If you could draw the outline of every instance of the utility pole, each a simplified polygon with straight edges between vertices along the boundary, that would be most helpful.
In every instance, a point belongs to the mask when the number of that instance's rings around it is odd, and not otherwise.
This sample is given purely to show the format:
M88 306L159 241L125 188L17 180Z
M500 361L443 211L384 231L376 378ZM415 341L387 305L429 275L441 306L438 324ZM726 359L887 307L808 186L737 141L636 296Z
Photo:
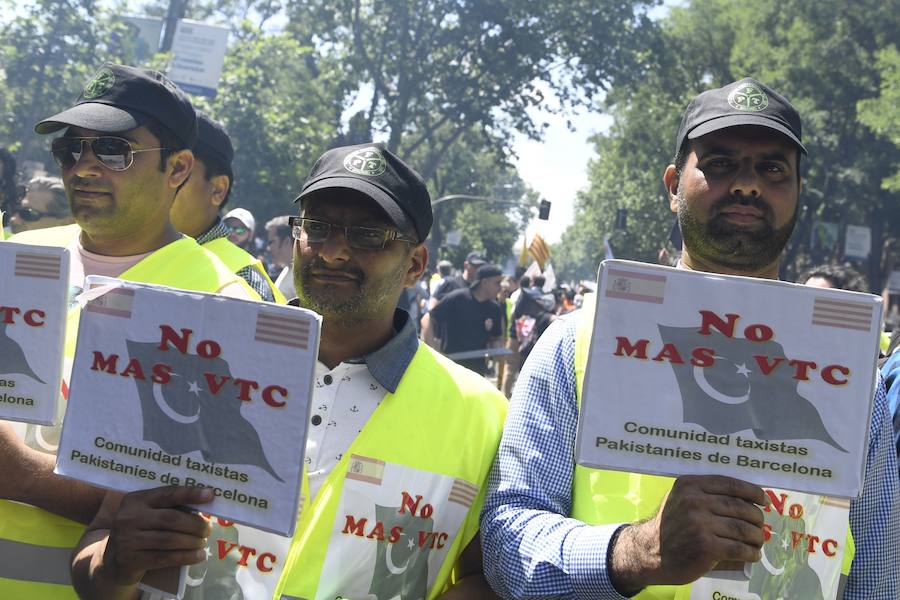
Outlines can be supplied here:
M170 0L165 22L165 26L163 40L159 50L162 52L169 52L172 47L176 27L179 20L184 18L186 14L187 4L188 0Z

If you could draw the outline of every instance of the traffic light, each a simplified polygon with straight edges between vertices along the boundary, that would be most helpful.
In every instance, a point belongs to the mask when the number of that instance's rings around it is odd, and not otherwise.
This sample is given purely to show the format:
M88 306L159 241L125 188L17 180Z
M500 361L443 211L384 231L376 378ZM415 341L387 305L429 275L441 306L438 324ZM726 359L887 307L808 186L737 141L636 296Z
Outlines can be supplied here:
M616 214L614 227L616 230L620 230L624 231L627 230L627 209L621 208L616 210Z
M551 206L551 202L546 200L541 200L539 210L538 218L542 220L549 220L549 214Z

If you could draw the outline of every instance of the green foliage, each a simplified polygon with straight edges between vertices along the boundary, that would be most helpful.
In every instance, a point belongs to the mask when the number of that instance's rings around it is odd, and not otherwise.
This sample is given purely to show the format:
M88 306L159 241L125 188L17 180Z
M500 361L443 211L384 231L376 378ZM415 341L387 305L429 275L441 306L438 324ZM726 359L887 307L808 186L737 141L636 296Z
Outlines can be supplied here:
M882 181L895 173L894 148L860 123L856 105L882 91L883 103L876 106L863 102L861 107L886 116L876 123L889 123L898 113L896 97L885 91L897 77L889 54L879 53L895 41L900 22L897 3L867 0L852 3L761 0L751 3L734 0L696 0L672 10L659 24L658 52L643 79L612 86L605 103L616 123L608 135L596 138L598 157L590 166L590 188L579 197L577 222L564 236L561 250L564 277L593 272L602 253L602 237L610 231L616 208L629 207L629 232L612 235L617 257L656 261L656 251L665 244L672 217L662 195L660 176L674 153L673 141L681 111L697 92L752 75L788 96L803 116L803 138L810 155L803 160L804 187L797 229L783 261L784 275L790 279L807 264L840 257L810 252L810 231L815 220L872 226L873 256L866 273L876 285L880 280L881 241L898 233L900 213L896 195L881 187ZM887 125L873 125L891 137Z
M859 102L860 120L877 134L889 140L896 146L900 147L900 53L896 46L891 46L879 52L877 66L881 75L880 95L876 98L865 99ZM900 164L895 173L883 180L882 184L885 189L893 191L900 191Z
M0 14L16 15L0 25L0 62L3 84L0 94L0 107L3 111L0 123L0 145L18 149L18 160L37 160L52 165L45 138L34 135L33 127L37 122L58 112L73 103L93 72L105 61L126 61L131 50L120 42L125 29L121 23L111 18L111 14L94 0L38 0L26 5L10 0L3 0L0 4Z

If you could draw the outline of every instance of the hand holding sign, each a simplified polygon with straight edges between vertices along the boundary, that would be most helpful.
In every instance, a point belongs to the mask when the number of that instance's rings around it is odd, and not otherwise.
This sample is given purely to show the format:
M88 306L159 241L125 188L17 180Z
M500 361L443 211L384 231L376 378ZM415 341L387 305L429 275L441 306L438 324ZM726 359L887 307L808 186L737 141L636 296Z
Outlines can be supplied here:
M202 516L182 510L183 505L210 502L213 498L212 490L185 486L171 486L129 493L123 496L110 492L94 524L108 529L108 536L102 560L105 579L118 585L131 585L137 583L148 570L194 564L205 560L206 539L210 533L210 525Z
M760 549L764 542L764 515L759 507L770 503L762 488L733 478L721 476L685 476L676 480L655 517L645 522L623 529L612 550L611 562L613 579L621 592L634 592L649 585L672 585L689 583L704 575L722 561L754 562L760 560Z

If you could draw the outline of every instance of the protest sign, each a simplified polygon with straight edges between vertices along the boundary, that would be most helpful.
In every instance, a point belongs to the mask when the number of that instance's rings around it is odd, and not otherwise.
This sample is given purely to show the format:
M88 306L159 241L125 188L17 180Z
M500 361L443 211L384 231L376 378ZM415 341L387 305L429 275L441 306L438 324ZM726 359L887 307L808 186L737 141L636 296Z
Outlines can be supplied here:
M849 498L857 496L861 489L876 372L882 300L872 295L752 278L725 276L616 260L601 263L595 314L576 443L576 462L592 467L665 475L710 474L728 475L758 484Z
M765 540L759 562L744 564L744 570L730 573L712 572L694 582L690 589L690 600L701 600L713 598L740 600L755 600L771 598L801 598L805 600L835 600L841 588L841 569L847 541L849 513L849 502L845 500L782 490L766 489L772 504L763 510L764 521L763 530Z
M320 317L308 310L89 276L81 298L82 309L69 398L56 467L59 474L126 492L166 485L202 485L214 488L215 500L199 508L226 519L283 535L291 535L296 521L311 395L318 349Z
M63 363L63 347L69 279L68 268L68 250L3 242L0 246L0 324L0 419L19 421L48 425L57 421L61 399L60 391Z

